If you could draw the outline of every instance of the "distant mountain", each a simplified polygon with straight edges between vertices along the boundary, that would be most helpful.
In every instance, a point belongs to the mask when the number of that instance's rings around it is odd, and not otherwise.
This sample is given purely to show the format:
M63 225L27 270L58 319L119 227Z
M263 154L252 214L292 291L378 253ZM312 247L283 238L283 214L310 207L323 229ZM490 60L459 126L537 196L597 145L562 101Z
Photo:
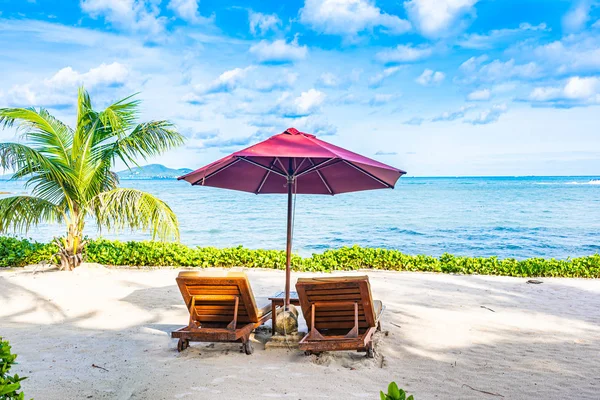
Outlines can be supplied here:
M192 171L191 169L186 168L172 169L159 164L151 164L149 165L133 168L130 170L124 170L116 173L120 179L176 179L176 178Z

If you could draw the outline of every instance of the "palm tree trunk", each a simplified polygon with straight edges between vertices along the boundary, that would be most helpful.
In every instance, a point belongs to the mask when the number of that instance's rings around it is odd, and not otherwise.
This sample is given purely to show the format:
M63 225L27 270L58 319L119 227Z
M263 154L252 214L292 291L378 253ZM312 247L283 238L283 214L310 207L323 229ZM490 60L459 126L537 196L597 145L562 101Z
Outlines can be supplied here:
M82 251L85 243L82 239L82 231L74 224L69 224L66 238L57 239L56 242L59 248L58 254L60 259L60 269L70 271L77 267L82 263L83 259Z

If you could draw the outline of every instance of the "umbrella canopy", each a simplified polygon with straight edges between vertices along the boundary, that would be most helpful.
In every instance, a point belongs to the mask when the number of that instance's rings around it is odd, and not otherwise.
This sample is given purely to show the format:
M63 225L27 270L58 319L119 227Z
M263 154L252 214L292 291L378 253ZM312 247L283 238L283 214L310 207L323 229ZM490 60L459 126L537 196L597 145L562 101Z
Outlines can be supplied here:
M201 185L261 194L288 194L288 210L286 276L286 307L289 301L292 218L292 194L323 194L328 195L367 190L393 188L398 180L405 172L401 170L349 151L321 140L312 135L291 128L264 141L234 153L179 178L185 180L193 185Z

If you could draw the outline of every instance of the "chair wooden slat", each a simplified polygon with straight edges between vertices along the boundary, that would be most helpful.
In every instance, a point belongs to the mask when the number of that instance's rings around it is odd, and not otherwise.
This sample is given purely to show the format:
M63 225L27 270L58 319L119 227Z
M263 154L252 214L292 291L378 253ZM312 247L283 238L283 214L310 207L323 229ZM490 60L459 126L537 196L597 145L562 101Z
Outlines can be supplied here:
M262 324L271 317L270 312L260 313L246 275L242 273L229 273L224 276L212 276L197 272L181 272L176 279L177 284L190 313L190 322L188 326L172 332L172 337L180 339L178 349L181 350L186 347L181 344L191 341L215 342L226 341L242 341L248 354L250 351L249 336L253 329Z
M309 333L300 341L300 349L307 351L349 350L367 351L372 350L372 335L377 327L379 315L375 313L374 303L372 299L368 277L356 277L300 278L296 285L302 311L309 326ZM338 334L340 330L347 332L342 335Z

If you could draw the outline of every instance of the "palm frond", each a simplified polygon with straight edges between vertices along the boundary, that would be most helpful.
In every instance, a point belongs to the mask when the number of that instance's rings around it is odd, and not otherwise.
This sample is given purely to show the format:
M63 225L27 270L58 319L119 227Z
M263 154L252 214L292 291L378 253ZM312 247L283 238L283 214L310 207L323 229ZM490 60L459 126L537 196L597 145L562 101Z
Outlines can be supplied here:
M98 116L101 122L106 136L116 136L119 138L123 137L134 125L139 115L139 100L132 100L132 98L138 94L133 94L110 105L103 111Z
M34 195L56 204L62 203L65 197L72 197L76 195L76 178L72 170L53 159L51 159L37 150L23 144L17 143L0 143L0 168L13 171L12 179L16 179L27 178L26 186L31 187Z
M73 136L71 128L55 118L46 110L42 108L39 111L34 108L2 108L0 111L0 124L5 128L17 125L17 129L28 142L37 147L38 151L45 154L48 158L53 158L65 165L69 165L69 155Z
M41 171L43 171L53 177L54 179L61 180L65 178L64 166L56 164L56 161L49 158L39 151L29 146L23 144L6 142L7 143L0 143L0 168L7 170L13 170L17 178L23 177Z
M83 191L82 192L82 198L89 200L102 192L112 190L118 187L119 181L118 175L111 171L112 163L112 158L104 158L97 160L91 160L86 163L84 168L81 172L80 178L82 182Z
M113 190L101 193L90 202L89 212L95 216L98 226L104 226L111 230L127 228L144 230L152 232L153 239L158 238L162 240L179 239L179 230L177 218L169 206L161 200L143 191L125 188L118 188Z
M176 131L173 124L167 121L152 121L137 125L129 135L116 142L114 148L116 154L127 166L131 163L135 164L137 158L147 159L149 157L155 156L177 147L183 144L185 140L183 136Z
M50 223L63 221L63 214L58 206L46 200L40 198L29 196L14 196L0 199L0 233L6 233L10 231L19 232L27 232L33 226L37 225L42 222L46 222Z
M91 99L88 92L82 87L78 87L77 110L77 127L83 126L87 124L88 116L89 112L93 110Z
M85 156L81 154L87 149L83 146L89 139L90 135L94 135L97 130L99 125L98 118L98 113L93 110L90 97L87 91L81 86L78 91L77 110L77 124L76 129L73 135L73 148L71 155L72 164L74 165L81 161Z

